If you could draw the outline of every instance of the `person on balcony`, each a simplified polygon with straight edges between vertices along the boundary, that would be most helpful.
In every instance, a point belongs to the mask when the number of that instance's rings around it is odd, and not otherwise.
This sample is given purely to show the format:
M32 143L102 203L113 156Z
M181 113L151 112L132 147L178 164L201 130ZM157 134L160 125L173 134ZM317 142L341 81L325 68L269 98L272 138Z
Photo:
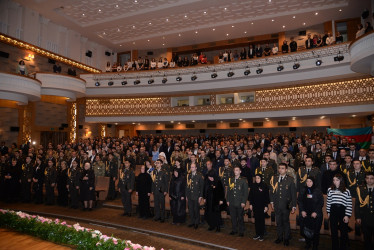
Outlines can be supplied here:
M365 34L366 34L371 31L373 30L373 28L370 22L366 22L365 25Z
M330 32L329 34L328 32L328 38L326 40L326 45L329 45L327 46L332 45L335 43L335 39Z
M291 41L289 45L290 47L290 52L296 52L297 50L297 46L298 46L296 41L294 41L294 37L291 37L290 40Z
M17 68L16 72L19 74L27 76L28 74L27 68L24 61L22 60L20 60L18 65Z

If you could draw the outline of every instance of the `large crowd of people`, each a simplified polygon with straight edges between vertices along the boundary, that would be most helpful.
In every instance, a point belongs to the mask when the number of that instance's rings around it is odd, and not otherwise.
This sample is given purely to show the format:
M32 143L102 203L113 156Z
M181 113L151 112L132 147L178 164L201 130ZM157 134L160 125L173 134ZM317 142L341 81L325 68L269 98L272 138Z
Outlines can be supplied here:
M116 199L119 191L126 217L132 215L132 196L134 192L138 199L139 217L151 218L150 198L153 194L154 202L153 220L165 222L165 203L169 201L173 224L187 223L189 227L198 228L201 222L200 211L203 207L205 212L203 217L209 225L208 230L220 231L222 223L221 210L230 214L232 227L230 235L244 236L245 229L244 218L244 210L249 200L249 211L253 213L255 220L255 233L252 239L263 241L266 233L265 222L269 208L274 211L277 228L276 244L283 243L287 247L290 243L290 213L295 213L298 206L300 221L300 233L306 240L306 248L318 249L320 231L323 219L323 207L325 206L329 217L332 241L332 249L345 249L348 243L348 221L354 206L356 222L362 225L366 249L373 249L373 236L374 210L372 206L374 198L374 143L367 149L363 149L355 140L314 131L311 135L302 134L273 134L194 136L152 135L129 138L94 138L80 139L75 143L68 143L56 145L49 143L47 147L24 144L19 147L15 144L0 146L0 199L6 202L33 202L51 205L57 201L58 205L93 210L96 196L94 179L102 176L109 177L108 200ZM327 195L327 204L324 204L323 194ZM351 204L354 196L356 204ZM54 197L57 188L58 198ZM188 207L188 218L186 213Z

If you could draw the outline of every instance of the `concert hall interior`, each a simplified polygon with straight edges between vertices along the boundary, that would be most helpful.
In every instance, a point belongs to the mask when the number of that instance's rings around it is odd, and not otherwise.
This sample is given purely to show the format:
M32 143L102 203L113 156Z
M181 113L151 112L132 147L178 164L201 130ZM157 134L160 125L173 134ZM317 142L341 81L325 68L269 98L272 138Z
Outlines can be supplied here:
M0 240L6 248L20 248L35 244L35 248L132 249L249 249L284 247L294 249L374 249L374 191L374 30L374 0L230 0L0 0Z

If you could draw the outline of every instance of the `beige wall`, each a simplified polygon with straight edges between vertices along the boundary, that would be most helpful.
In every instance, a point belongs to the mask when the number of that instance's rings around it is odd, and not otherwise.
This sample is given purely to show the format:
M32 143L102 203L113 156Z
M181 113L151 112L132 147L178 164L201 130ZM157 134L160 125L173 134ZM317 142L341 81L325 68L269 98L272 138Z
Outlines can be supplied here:
M7 107L0 107L0 141L5 141L8 146L12 143L17 143L18 136L19 132L10 132L10 127L18 127L18 109Z

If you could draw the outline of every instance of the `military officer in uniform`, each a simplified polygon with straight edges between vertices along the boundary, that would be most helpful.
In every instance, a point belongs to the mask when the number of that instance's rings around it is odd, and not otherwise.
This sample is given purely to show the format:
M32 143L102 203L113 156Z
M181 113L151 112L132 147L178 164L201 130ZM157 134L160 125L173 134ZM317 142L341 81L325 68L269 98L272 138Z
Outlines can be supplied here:
M50 159L50 160L47 161L48 163L47 167L45 168L44 175L46 194L46 205L53 205L55 197L54 196L54 190L56 185L57 171L55 166L54 165L54 161Z
M68 169L67 176L68 174L67 185L67 189L69 190L70 198L70 207L76 210L79 206L79 198L80 178L80 169L78 166L79 164L77 159L71 162L72 167Z
M196 155L192 154L190 156L190 160L188 161L186 161L185 165L187 173L190 173L191 172L190 168L192 164L196 164L195 165L197 169L196 171L202 173L202 168L200 164L196 158Z
M305 158L308 156L312 157L312 155L307 153L307 147L301 145L300 152L295 155L295 159L293 169L294 167L295 172L297 172L299 168L300 167L304 165L305 165Z
M123 216L131 216L132 208L132 206L131 195L134 189L135 181L135 175L133 171L130 167L131 164L129 160L125 160L124 165L124 169L120 169L120 176L118 186L118 188L121 194L122 203L124 208L124 212Z
M220 167L219 170L219 176L224 187L225 191L225 196L226 198L228 183L228 179L231 177L233 177L233 171L231 166L230 165L230 160L226 158L225 160L224 158L224 166Z
M308 155L305 159L305 166L300 167L298 171L297 178L297 191L300 192L306 185L306 179L309 177L313 177L314 181L314 185L318 188L321 189L321 173L319 169L319 168L313 166L313 159L309 156Z
M275 212L276 221L277 227L277 238L274 243L278 244L283 241L285 246L289 246L290 232L290 223L289 218L290 212L295 214L296 208L296 189L295 184L293 178L286 174L287 168L287 164L281 163L278 167L278 174L273 177L270 182L270 199L272 208Z
M235 151L232 151L230 154L231 158L230 163L233 169L237 166L241 167L239 166L241 166L240 161L238 158L237 153L236 155Z
M151 177L153 182L152 185L152 192L154 196L154 207L155 215L154 220L156 221L160 220L162 224L165 220L165 196L167 195L168 191L168 178L164 170L161 169L162 162L159 158L155 163L156 167L156 169L152 171Z
M347 179L347 187L350 191L351 192L351 196L357 199L357 188L365 183L365 172L363 169L359 160L354 160L353 163L353 169L349 170L346 175L347 176L346 181Z
M255 175L260 174L261 174L264 182L269 188L270 186L270 181L274 174L275 174L273 168L268 166L268 162L267 159L263 158L260 162L260 166L256 168L255 173Z
M197 230L200 220L200 203L203 197L204 182L202 174L199 172L197 172L197 167L195 162L191 162L190 169L190 173L187 174L187 179L186 196L188 204L188 206L190 221L189 227L193 227Z
M101 176L105 176L105 165L103 161L102 161L100 156L98 155L96 155L95 160L92 164L92 166L95 176L95 178Z
M115 182L118 177L118 160L114 157L112 153L110 153L108 157L108 163L107 176L111 177L110 178L108 193L108 200L114 200L115 198Z
M240 237L243 237L245 229L244 222L244 209L248 196L248 184L246 178L240 177L241 171L240 166L234 166L234 177L229 178L229 182L227 196L227 204L229 208L230 212L231 219L232 225L232 230L230 235L234 235L238 233Z
M347 174L347 172L353 168L352 161L352 156L348 154L349 155L346 155L343 163L339 165L340 171L341 171L345 174Z
M26 163L22 164L22 169L20 183L21 181L21 188L22 202L30 202L31 200L31 183L33 175L33 167L31 161L31 157L29 154L26 158L25 162Z
M357 224L361 224L364 237L364 241L365 249L370 250L374 249L373 239L374 233L374 209L373 205L374 197L374 172L367 172L365 179L366 185L364 185L357 187L357 194L358 198L356 198L355 207L355 216Z
M293 157L292 156L288 151L288 147L287 145L283 145L282 148L282 152L278 155L277 159L277 163L279 164L281 163L285 163L290 166L291 162L293 161Z

